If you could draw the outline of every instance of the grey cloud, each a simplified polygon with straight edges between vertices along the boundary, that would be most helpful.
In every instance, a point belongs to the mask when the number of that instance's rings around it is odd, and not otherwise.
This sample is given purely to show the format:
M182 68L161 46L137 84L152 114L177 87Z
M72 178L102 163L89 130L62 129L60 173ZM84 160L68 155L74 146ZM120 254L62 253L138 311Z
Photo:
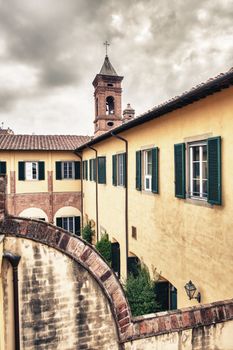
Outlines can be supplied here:
M233 0L224 1L218 0L178 0L174 1L166 0L120 0L116 1L100 0L71 0L67 1L49 0L7 0L0 3L0 28L2 37L7 41L8 59L27 65L35 67L38 72L38 82L33 97L52 94L54 89L63 89L65 97L67 87L74 86L80 89L89 82L90 86L95 74L100 70L104 56L103 40L111 41L110 58L118 74L126 75L123 84L124 93L123 98L132 103L137 112L142 112L156 104L190 87L216 73L218 69L224 70L233 65L232 60L233 51L232 42L222 48L220 44L223 39L232 34L233 12ZM0 95L2 105L13 109L17 101L21 99L30 99L32 95L9 92ZM93 119L93 106L86 102L82 104L84 110L79 110L80 106L77 95L77 113ZM150 25L150 35L145 40L137 41L136 36L141 34L143 20ZM120 15L122 19L122 25L112 25L112 15Z

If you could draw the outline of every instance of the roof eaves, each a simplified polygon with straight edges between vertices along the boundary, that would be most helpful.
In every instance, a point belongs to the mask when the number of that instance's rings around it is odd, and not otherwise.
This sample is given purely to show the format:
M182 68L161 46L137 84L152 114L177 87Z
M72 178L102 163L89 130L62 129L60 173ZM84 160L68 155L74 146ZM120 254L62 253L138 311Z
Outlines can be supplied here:
M82 145L75 150L80 151L89 146L93 145L106 139L112 136L112 133L117 134L127 130L168 113L183 107L222 90L223 89L227 88L233 84L233 71L232 69L224 74L223 73L212 79L209 79L206 83L202 83L188 91L184 92L183 94L172 99L150 110L130 121L101 135Z

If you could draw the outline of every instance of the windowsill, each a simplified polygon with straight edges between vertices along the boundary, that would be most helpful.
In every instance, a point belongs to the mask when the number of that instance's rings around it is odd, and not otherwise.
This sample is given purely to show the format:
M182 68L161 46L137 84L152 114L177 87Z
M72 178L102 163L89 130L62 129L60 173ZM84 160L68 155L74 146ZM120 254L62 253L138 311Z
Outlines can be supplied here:
M142 189L141 193L148 195L153 196L156 194L151 191Z
M207 202L207 200L199 198L194 198L192 197L188 198L188 196L184 202L186 202L186 203L195 205L209 208L213 208L214 206Z

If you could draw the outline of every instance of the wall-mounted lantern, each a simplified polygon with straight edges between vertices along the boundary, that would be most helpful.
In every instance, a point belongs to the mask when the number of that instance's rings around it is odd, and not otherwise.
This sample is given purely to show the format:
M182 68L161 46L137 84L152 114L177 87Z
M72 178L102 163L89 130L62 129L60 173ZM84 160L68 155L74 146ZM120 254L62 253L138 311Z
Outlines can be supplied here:
M197 290L196 286L193 284L191 280L190 280L184 287L188 297L189 297L189 300L193 299L197 299L197 300L200 304L201 300L201 296L200 292L197 292L196 297L195 294Z

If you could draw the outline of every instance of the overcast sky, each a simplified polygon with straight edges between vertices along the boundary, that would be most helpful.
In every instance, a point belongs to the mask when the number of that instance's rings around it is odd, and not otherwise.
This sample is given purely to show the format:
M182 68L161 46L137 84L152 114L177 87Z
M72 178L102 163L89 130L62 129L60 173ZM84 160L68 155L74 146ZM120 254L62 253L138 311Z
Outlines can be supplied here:
M230 69L233 65L233 0L113 0L0 0L0 122L4 122L4 126L12 128L17 133L56 134L93 134L94 106L92 81L102 66L105 54L104 40L108 40L111 44L109 51L109 58L117 73L124 76L122 101L124 109L129 101L139 115L162 102L183 92L200 82Z

